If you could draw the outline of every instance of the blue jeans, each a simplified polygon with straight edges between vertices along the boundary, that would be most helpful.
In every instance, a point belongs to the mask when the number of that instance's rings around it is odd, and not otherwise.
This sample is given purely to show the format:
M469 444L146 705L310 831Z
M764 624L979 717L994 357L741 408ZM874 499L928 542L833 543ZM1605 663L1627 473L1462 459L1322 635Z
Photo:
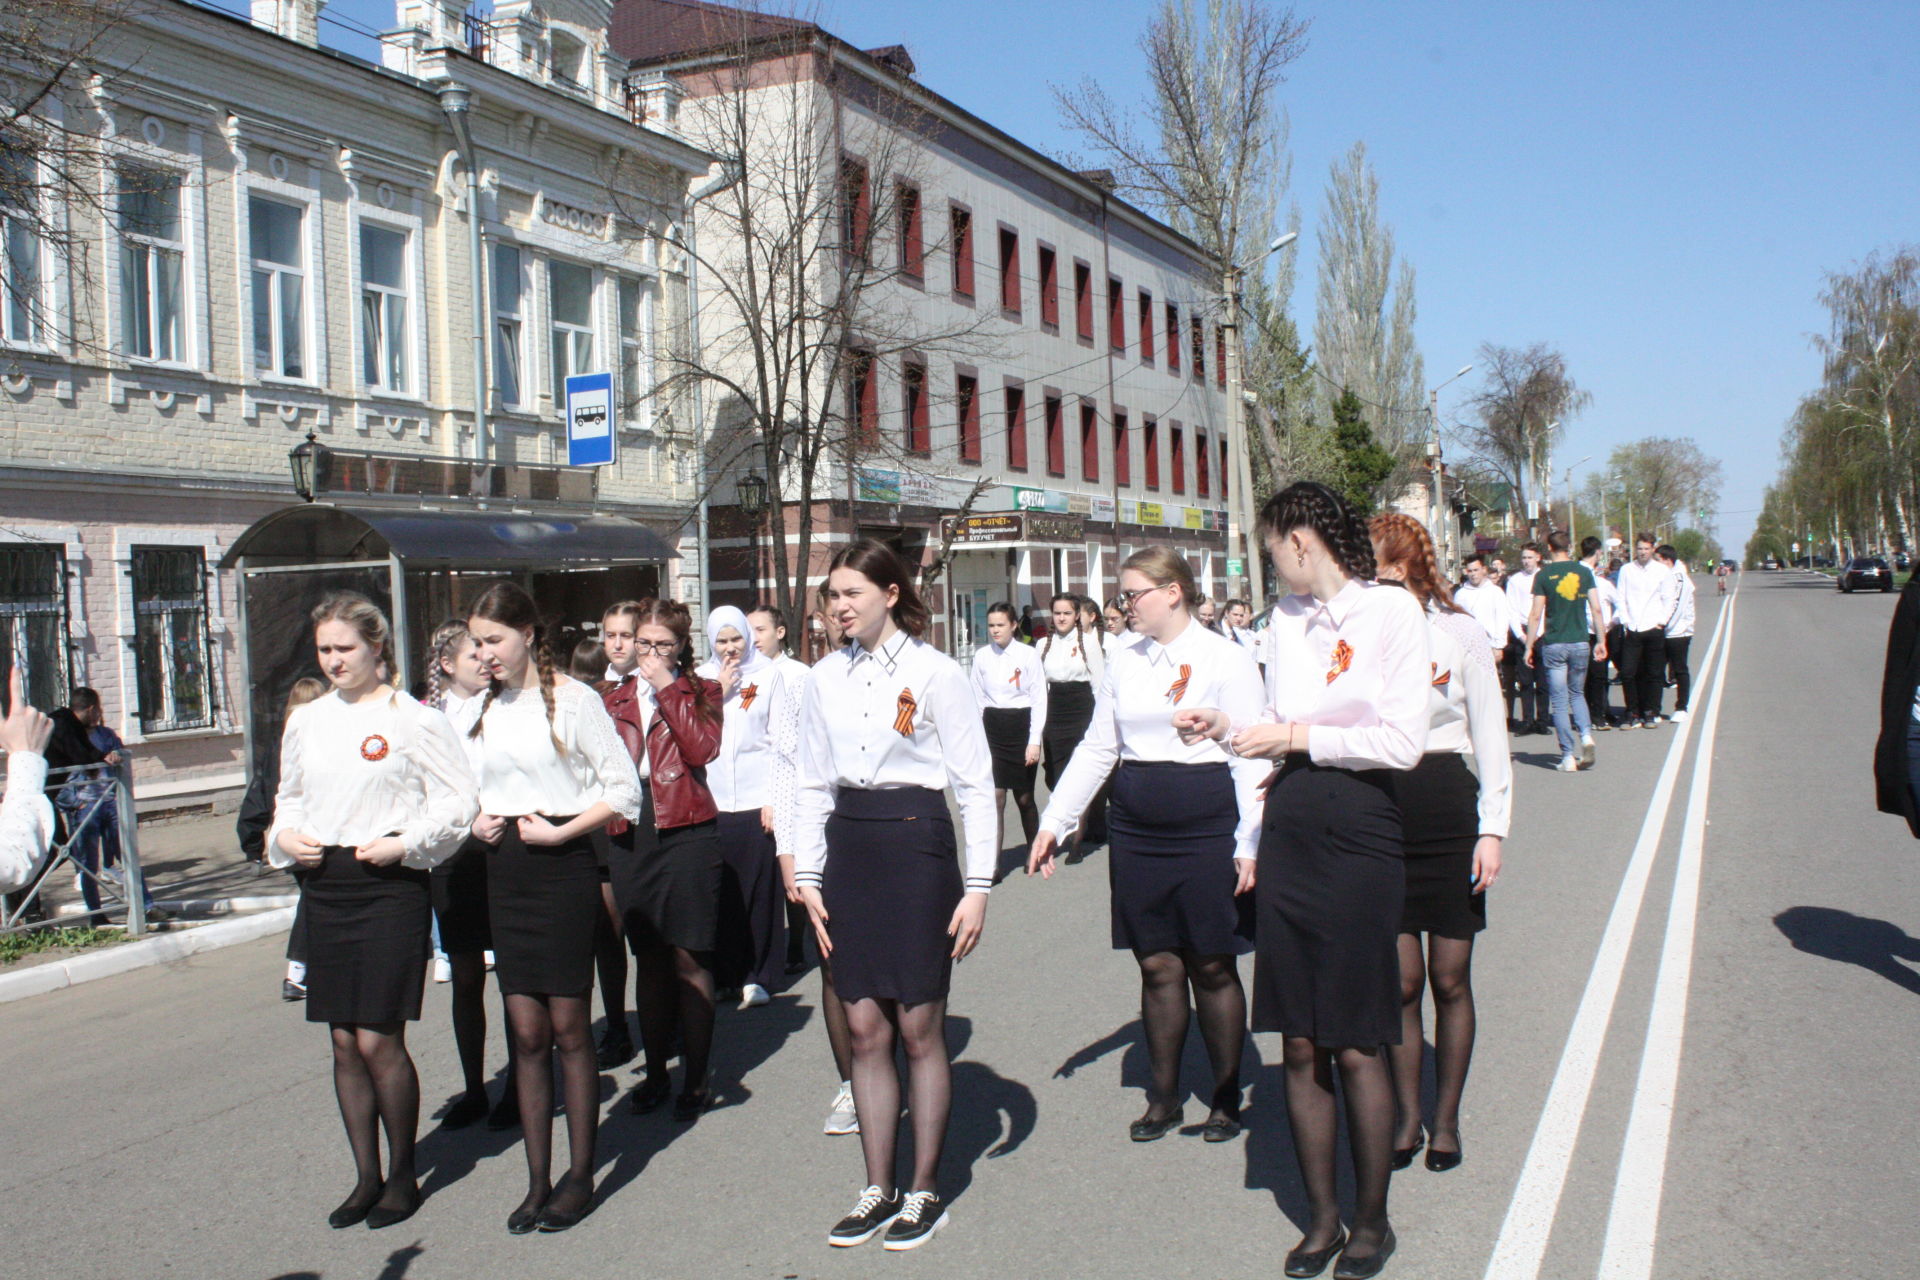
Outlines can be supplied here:
M1584 695L1577 697L1570 696L1570 688L1583 689L1591 652L1585 640L1578 642L1547 644L1538 647L1537 656L1543 663L1549 690L1552 721L1563 758L1576 755L1582 738L1591 734L1591 719Z

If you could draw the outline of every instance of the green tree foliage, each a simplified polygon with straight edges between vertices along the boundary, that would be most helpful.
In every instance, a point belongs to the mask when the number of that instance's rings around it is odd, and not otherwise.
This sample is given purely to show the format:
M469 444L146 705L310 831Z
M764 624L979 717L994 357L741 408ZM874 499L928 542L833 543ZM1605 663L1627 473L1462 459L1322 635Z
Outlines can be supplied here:
M1332 440L1339 468L1335 485L1362 516L1371 516L1376 509L1380 486L1392 475L1396 466L1395 456L1377 442L1366 420L1364 407L1359 397L1350 389L1344 389L1332 406Z

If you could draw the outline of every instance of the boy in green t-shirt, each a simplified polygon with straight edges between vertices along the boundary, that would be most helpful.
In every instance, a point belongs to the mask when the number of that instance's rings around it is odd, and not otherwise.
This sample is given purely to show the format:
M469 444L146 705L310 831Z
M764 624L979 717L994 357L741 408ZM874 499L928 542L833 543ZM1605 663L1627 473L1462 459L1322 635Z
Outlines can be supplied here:
M1590 651L1593 660L1604 661L1607 624L1604 604L1596 595L1592 570L1570 558L1570 534L1559 530L1548 537L1550 563L1539 569L1532 586L1533 599L1528 623L1526 661L1530 668L1536 665L1536 647L1544 658L1553 722L1562 757L1558 770L1569 772L1589 768L1594 764L1594 740L1584 689ZM1589 630L1601 640L1589 651Z

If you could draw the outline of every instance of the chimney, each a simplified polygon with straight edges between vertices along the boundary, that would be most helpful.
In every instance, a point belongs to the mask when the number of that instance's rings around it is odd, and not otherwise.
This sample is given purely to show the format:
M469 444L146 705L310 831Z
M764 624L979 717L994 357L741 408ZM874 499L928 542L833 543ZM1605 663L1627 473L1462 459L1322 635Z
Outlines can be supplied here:
M905 47L901 45L891 45L864 51L868 56L903 77L912 77L916 70L915 63Z
M251 22L257 26L311 47L318 45L318 15L328 0L251 0Z
M1110 168L1097 168L1078 171L1078 176L1100 189L1110 192L1115 190L1117 183L1115 173Z

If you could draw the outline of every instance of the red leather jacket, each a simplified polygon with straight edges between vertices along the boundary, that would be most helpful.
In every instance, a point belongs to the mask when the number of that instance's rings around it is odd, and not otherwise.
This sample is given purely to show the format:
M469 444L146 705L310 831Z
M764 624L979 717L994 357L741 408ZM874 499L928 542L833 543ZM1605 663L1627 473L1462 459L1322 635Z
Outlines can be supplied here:
M722 692L718 683L686 674L655 694L656 710L643 740L637 674L608 689L602 697L626 748L637 764L643 747L647 754L656 827L662 830L712 820L718 811L704 778L704 767L719 755L722 732ZM695 682L705 686L707 715L696 709ZM625 830L626 824L617 818L607 829L616 835Z

